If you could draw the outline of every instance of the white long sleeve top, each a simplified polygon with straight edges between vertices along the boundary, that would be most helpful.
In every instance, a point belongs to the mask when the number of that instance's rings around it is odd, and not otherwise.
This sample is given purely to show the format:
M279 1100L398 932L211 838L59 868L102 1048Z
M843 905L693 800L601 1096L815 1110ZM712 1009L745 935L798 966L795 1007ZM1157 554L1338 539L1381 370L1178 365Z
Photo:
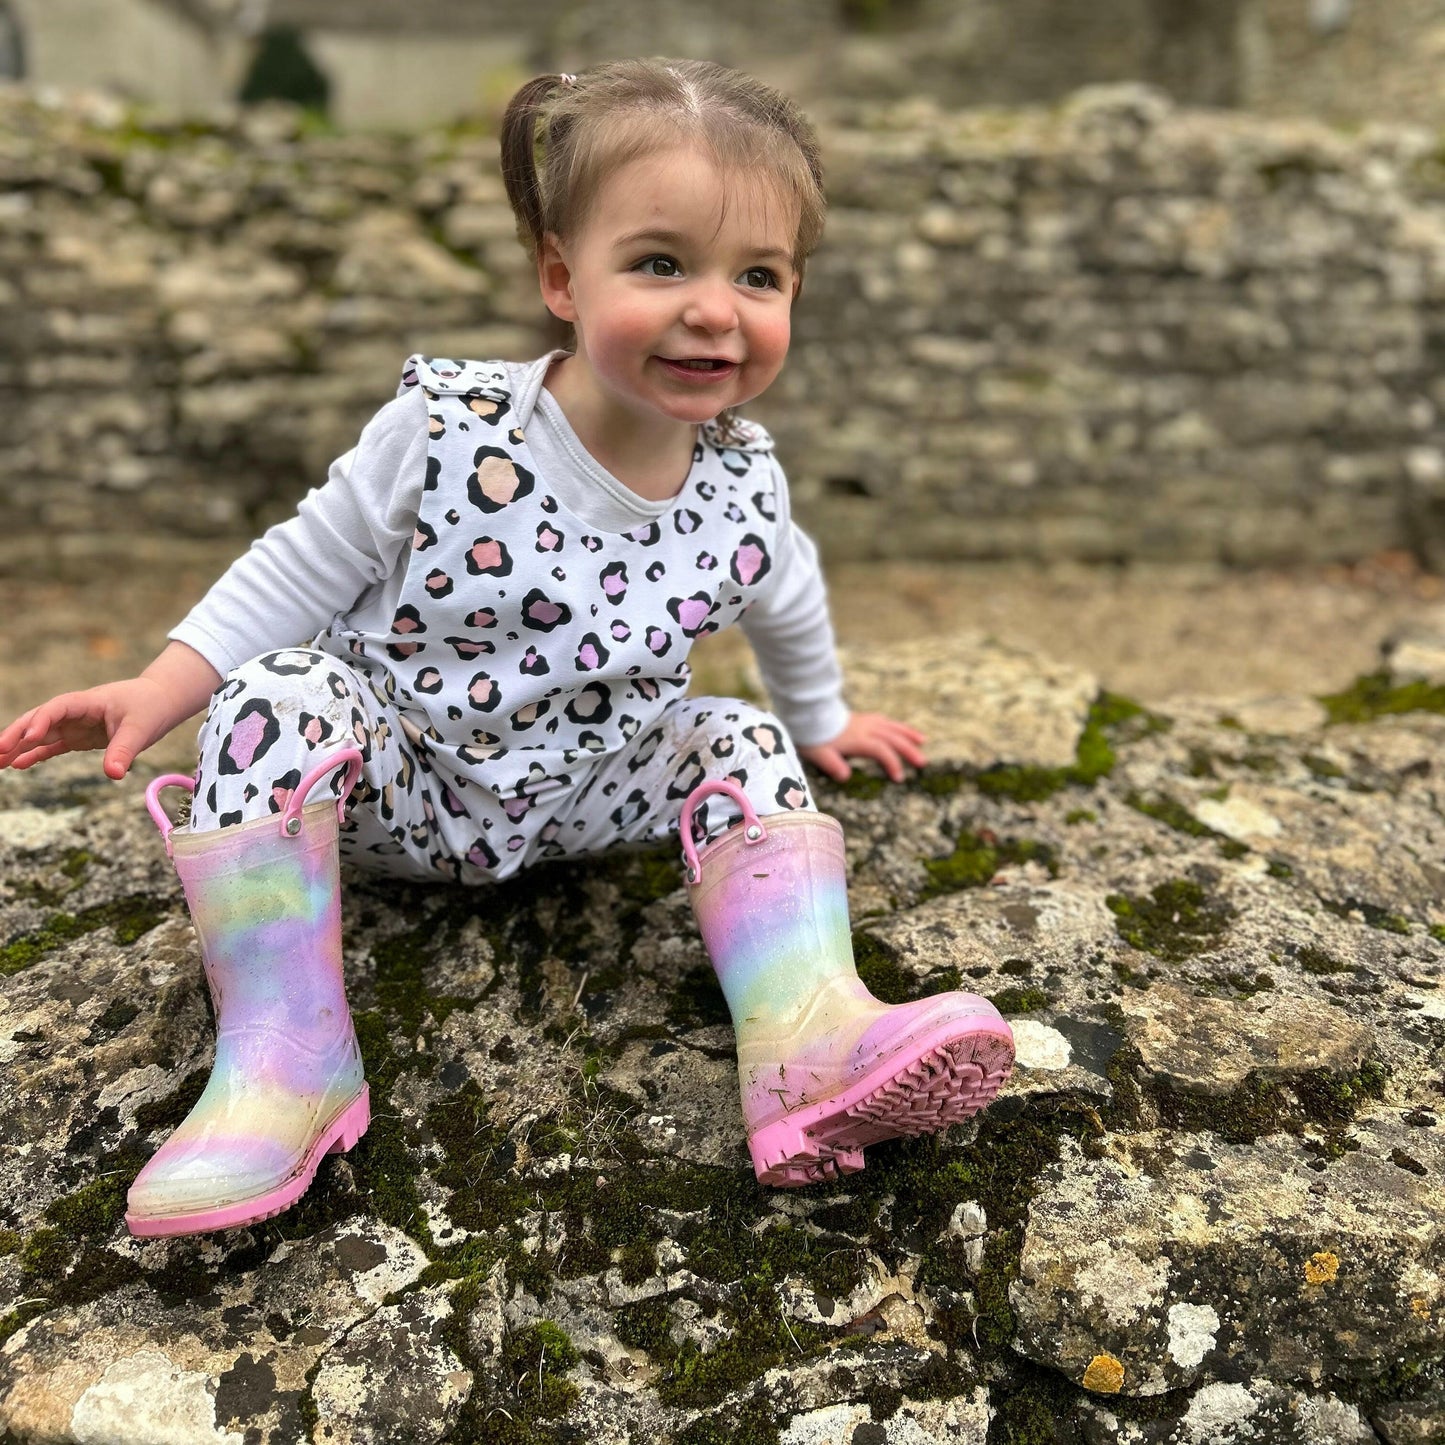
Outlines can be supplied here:
M306 493L293 517L272 527L235 561L168 636L194 648L222 675L264 651L306 643L340 616L382 627L394 615L405 578L426 476L428 449L428 406L420 388L413 388L379 408L354 447L332 463L325 484ZM772 709L799 746L828 742L842 731L849 717L817 548L792 518L784 475L771 452L766 459L774 468L780 538L769 585L738 622L754 651ZM566 353L558 348L517 369L517 417L548 488L569 511L600 531L622 532L661 517L673 507L673 499L649 500L633 492L589 455L543 380L553 359Z

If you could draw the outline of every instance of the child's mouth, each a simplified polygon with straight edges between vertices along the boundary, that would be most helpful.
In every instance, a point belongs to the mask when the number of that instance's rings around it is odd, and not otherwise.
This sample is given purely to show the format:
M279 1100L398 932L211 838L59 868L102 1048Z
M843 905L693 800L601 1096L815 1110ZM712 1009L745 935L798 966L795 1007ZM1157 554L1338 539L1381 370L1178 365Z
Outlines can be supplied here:
M686 362L675 361L664 357L657 358L670 373L692 382L711 382L730 375L736 370L737 363L714 359Z

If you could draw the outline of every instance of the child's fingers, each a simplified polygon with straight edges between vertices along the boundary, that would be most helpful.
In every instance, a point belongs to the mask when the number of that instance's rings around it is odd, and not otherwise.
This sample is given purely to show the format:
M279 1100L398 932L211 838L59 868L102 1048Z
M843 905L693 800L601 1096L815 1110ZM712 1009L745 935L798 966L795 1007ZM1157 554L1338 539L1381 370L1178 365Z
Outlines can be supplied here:
M57 742L50 745L31 748L16 757L9 765L13 770L23 770L37 763L70 750L69 745L63 742Z
M127 719L118 725L106 749L103 760L103 767L108 776L117 780L125 775L134 759L148 745L145 730Z
M14 719L0 734L0 756L15 750L37 709L32 709Z

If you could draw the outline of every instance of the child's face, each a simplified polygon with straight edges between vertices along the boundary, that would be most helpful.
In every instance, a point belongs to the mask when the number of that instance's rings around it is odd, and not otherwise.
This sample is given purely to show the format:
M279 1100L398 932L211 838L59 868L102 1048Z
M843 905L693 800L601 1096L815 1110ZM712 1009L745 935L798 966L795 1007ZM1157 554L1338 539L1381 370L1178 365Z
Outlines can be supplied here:
M761 185L735 185L722 218L723 181L706 158L690 150L675 150L633 161L606 182L583 233L564 249L549 232L538 260L544 301L557 316L575 323L578 347L600 389L616 403L639 415L661 413L678 421L703 422L766 391L782 367L790 341L790 314L797 283L790 260L797 217L783 213ZM672 373L664 359L720 357L736 364L723 375L696 382ZM676 231L676 238L626 239L632 232Z

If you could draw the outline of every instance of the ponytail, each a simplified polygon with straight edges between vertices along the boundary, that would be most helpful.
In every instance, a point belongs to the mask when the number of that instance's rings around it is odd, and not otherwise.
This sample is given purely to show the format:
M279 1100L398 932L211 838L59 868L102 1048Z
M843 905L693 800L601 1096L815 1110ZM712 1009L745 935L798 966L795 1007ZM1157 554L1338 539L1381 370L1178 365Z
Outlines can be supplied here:
M553 109L547 104L558 92L571 89L577 77L563 74L537 76L523 85L510 100L502 119L500 133L501 167L503 181L517 224L518 239L535 263L538 257L545 228L543 200L536 158L538 139L536 131L537 118ZM549 145L559 138L569 123L565 118L547 127L550 133L545 138Z

